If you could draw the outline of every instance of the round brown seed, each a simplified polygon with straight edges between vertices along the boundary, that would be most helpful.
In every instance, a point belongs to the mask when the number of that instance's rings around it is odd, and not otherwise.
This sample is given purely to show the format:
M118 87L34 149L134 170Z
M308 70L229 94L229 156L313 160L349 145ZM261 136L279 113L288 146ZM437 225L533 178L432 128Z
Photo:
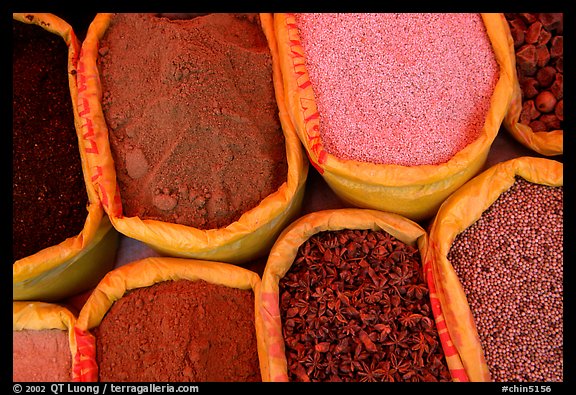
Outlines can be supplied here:
M544 91L536 96L535 103L536 107L540 112L547 113L553 111L557 101L554 95L549 91Z

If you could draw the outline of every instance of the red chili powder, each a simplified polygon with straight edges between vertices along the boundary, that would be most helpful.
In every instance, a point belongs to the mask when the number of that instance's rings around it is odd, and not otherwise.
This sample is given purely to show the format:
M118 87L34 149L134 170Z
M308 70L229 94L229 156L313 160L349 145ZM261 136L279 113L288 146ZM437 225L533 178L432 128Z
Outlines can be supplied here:
M338 158L383 164L395 164L409 166L444 163L477 138L482 130L494 88L499 76L499 68L480 14L428 13L303 14L296 15L303 49L320 116L320 134L326 150Z
M251 290L233 288L200 280L177 280L160 282L151 286L132 290L115 302L95 331L99 380L103 382L114 381L147 382L151 381L170 382L248 382L261 381L254 317L254 294Z

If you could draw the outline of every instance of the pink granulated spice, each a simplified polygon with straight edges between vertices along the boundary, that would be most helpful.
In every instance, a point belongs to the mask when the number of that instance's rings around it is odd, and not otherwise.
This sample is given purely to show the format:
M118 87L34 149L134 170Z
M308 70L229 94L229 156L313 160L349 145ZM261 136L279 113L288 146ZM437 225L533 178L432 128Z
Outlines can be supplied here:
M315 14L302 13L296 16L303 49L320 116L320 134L326 151L341 159L349 159L380 164L394 164L408 166L445 163L478 137L484 125L492 94L499 77L499 67L480 14L429 13Z

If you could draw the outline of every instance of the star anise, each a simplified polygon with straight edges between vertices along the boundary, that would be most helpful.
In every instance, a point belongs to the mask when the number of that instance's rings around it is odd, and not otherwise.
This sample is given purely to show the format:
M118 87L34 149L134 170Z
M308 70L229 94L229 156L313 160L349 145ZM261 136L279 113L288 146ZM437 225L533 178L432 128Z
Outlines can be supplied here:
M375 368L377 363L373 362L369 365L364 362L361 362L361 368L358 373L359 378L360 378L359 382L378 382L382 380L383 374L383 370Z
M428 288L425 284L421 283L416 283L414 284L410 284L406 286L406 296L411 297L413 297L419 300L423 298L424 296L428 294Z
M384 345L391 346L393 350L398 347L407 348L408 348L407 339L408 341L408 331L406 330L400 330L402 331L398 331L391 333L388 337L389 341L384 343Z
M399 322L403 325L407 327L411 328L415 326L419 323L422 318L422 314L408 312L404 314L399 318Z
M396 373L396 369L394 369L391 365L390 361L384 361L386 362L382 362L379 366L379 369L381 373L382 381L390 382L394 382L395 381L394 377Z
M352 319L345 323L341 330L342 333L348 336L354 336L361 328L357 323L356 321Z
M395 354L391 354L390 359L391 367L396 371L396 375L395 377L397 381L402 381L401 377L411 369L411 365L410 361L407 361L402 358L398 358Z
M337 360L332 353L327 353L326 355L326 359L324 367L326 375L336 375L338 372L338 362Z
M311 248L310 242L305 242L301 247L300 245L298 257L294 262L295 265L305 264L306 265L310 265L318 262L319 258L316 250Z
M377 232L366 230L346 230L341 232L322 232L312 237L301 246L295 262L280 283L280 304L287 361L291 379L297 380L328 381L417 381L434 378L441 381L451 376L444 360L435 357L443 356L427 295L428 291L416 248L402 243L385 232Z
M318 370L323 369L322 360L322 353L315 351L313 351L312 354L308 355L303 364L306 369L306 374L311 377L315 378L318 374Z
M401 286L406 285L411 279L413 275L412 268L408 265L404 264L405 265L399 265L395 266L390 274L389 273L390 279L390 285Z

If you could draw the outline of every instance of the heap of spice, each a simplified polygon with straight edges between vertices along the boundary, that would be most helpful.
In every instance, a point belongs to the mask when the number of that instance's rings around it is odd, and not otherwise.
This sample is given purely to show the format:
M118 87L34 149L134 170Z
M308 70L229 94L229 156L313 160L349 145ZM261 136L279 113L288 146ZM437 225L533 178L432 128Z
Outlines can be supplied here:
M209 382L252 382L261 380L255 329L254 295L251 290L236 289L200 280L176 280L157 283L151 286L132 290L114 303L94 332L96 340L96 357L99 370L99 381L142 382L183 382L188 381Z
M101 73L103 111L110 131L110 143L122 200L123 215L187 225L201 229L212 229L227 226L279 188L287 179L287 165L285 141L279 118L272 77L272 57L257 14L219 14L194 15L187 19L173 19L153 14L115 14L100 43L98 63Z
M523 124L527 125L535 132L558 130L563 130L563 13L505 13L514 42L516 60L516 68L522 95L522 109L519 120Z
M12 376L14 382L67 382L72 381L72 363L71 350L69 342L68 332L57 329L47 329L45 330L23 330L13 331L13 371Z
M75 128L72 102L68 77L68 48L63 38L38 26L13 20L13 133L12 137L13 197L13 239L12 250L14 260L18 260L77 235L82 231L87 214L86 207L88 200L82 169L78 140Z
M456 237L447 256L460 280L469 303L490 372L494 381L546 382L551 381L563 381L563 187L553 187L531 183L517 176L514 184L489 207L474 224Z
M483 128L493 92L499 77L499 68L481 16L477 14L425 13L411 14L407 13L315 14L302 13L295 16L320 119L320 136L327 152L341 159L382 164L394 164L407 166L444 164L479 136Z
M432 315L427 286L424 279L420 256L417 249L400 241L385 231L361 230L320 231L300 246L295 261L280 282L280 308L289 378L294 381L450 381L451 377Z

